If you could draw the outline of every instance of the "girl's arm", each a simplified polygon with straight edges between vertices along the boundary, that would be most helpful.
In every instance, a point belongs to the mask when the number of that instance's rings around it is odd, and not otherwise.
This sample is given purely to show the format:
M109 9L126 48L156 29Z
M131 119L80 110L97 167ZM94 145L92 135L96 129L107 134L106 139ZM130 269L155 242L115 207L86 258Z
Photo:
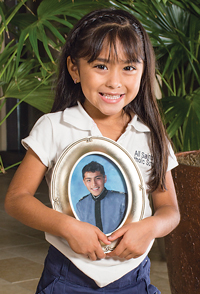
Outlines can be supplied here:
M178 224L180 220L180 215L174 185L171 173L169 170L166 174L166 186L167 190L163 191L159 189L152 193L153 203L155 212L153 216L144 219L138 222L128 224L124 226L112 234L108 239L112 241L122 236L122 239L117 247L110 253L106 256L117 256L128 259L133 258L137 258L145 253L151 241L155 238L159 238L164 236L171 232Z
M44 176L47 169L43 164L35 153L29 148L11 183L8 190L5 201L5 208L8 214L17 219L24 224L33 228L53 234L53 235L62 237L66 239L73 250L77 253L84 254L92 260L96 260L98 258L104 258L105 255L100 245L99 240L103 241L106 244L110 244L106 237L98 228L87 223L81 222L72 217L54 210L46 206L33 196L36 191Z

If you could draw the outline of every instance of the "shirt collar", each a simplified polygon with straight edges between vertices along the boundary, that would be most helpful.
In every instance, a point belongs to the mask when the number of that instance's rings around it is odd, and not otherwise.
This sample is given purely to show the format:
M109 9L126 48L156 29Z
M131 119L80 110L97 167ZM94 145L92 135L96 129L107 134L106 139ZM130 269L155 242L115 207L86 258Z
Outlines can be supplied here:
M95 123L93 119L89 116L80 103L79 101L78 104L79 105L70 108L66 108L64 111L63 116L64 123L65 122L79 129L86 130L91 130ZM150 132L150 129L139 119L138 115L135 114L131 121L130 121L129 125L135 128L136 131L141 132Z
M104 199L107 194L108 190L104 187L104 188L100 195L96 196L93 196L92 192L91 195L93 199L93 200L98 201L102 201L100 200Z
M63 113L63 121L79 129L86 130L90 130L91 128L95 123L93 120L87 113L79 102L78 101L78 105L70 108L66 108Z
M141 132L150 132L150 129L142 122L138 116L138 115L135 114L131 121L130 121L129 125L130 125L135 128L136 131Z

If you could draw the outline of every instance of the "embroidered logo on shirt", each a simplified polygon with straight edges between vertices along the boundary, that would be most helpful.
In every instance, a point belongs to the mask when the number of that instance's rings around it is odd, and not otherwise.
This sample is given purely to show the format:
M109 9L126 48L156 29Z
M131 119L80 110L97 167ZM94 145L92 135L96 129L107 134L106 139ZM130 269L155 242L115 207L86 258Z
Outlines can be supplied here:
M148 166L152 166L153 164L153 155L152 155L149 153L144 153L146 152L136 150L134 156L135 161L138 163Z

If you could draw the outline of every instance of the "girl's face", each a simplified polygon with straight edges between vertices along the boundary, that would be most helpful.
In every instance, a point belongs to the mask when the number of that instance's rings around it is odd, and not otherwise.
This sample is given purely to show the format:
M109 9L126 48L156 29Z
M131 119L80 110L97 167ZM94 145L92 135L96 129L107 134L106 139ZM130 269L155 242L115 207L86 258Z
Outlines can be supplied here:
M93 119L102 117L103 116L117 116L122 114L123 108L135 98L140 88L140 83L143 71L143 61L137 62L132 62L128 60L124 53L122 45L117 41L117 58L113 48L111 51L109 57L109 46L104 46L98 58L93 63L88 63L86 59L83 58L79 59L79 63L77 68L74 67L74 73L76 73L76 77L71 77L81 83L82 90L85 97L84 108Z

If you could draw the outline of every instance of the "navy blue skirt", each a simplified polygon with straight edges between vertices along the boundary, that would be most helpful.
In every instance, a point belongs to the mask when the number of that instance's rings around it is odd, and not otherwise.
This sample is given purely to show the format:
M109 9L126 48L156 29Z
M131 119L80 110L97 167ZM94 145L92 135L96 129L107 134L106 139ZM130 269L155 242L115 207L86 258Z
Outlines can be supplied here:
M148 257L135 269L125 275L121 278L106 286L101 288L90 278L81 271L67 258L54 247L50 246L48 254L46 258L43 272L37 288L36 294L84 294L88 293L93 294L98 293L105 294L103 293L116 294L159 294L161 293L157 288L150 284L150 261Z

